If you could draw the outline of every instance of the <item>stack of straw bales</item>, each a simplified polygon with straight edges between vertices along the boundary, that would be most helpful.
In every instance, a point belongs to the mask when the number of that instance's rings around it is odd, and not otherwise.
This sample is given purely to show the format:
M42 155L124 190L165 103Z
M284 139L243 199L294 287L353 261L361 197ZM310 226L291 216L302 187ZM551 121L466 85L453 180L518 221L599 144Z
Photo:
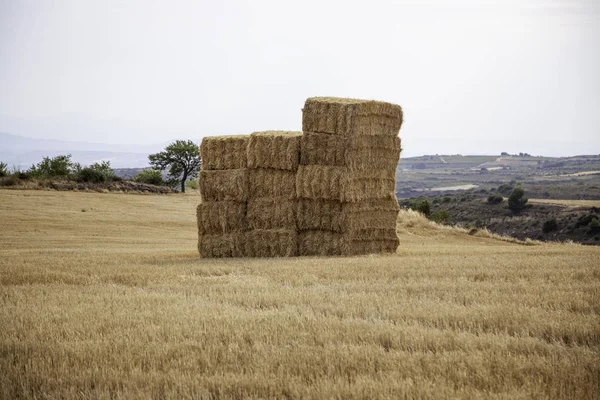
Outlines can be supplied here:
M303 109L303 135L301 141L301 157L296 179L298 239L298 254L303 255L341 255L394 252L398 245L396 230L396 219L399 208L395 197L395 173L401 150L398 133L402 123L402 110L400 106L382 102L335 98L308 98Z
M308 98L303 109L303 132L265 131L243 136L206 137L201 144L202 168L199 179L202 201L197 210L199 237L198 247L201 257L276 257L302 255L345 255L392 252L397 249L396 220L399 209L395 194L395 173L401 150L398 134L403 118L401 106L382 102L335 98Z
M249 188L247 208L247 219L249 231L246 238L245 249L245 255L249 257L274 257L293 256L297 255L297 227L295 214L296 202L295 178L299 163L301 132L268 131L254 133L250 136L247 151L249 178L248 184Z
M202 202L197 208L197 217L199 238L198 247L201 257L243 257L244 253L245 236L248 228L247 223L248 177L247 158L247 149L250 138L246 135L205 137L200 147L202 165L199 177L199 184L202 198Z

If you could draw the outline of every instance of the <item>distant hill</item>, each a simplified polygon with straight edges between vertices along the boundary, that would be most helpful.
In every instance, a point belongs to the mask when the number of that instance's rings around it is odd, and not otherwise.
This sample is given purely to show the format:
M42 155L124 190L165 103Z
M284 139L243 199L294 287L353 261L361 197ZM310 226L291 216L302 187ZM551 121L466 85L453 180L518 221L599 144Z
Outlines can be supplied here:
M167 143L151 145L116 145L99 143L75 142L47 139L36 139L4 133L0 133L0 161L7 163L10 167L15 166L22 169L40 161L45 156L54 156L64 154L71 154L73 161L86 165L105 160L110 161L113 168L142 168L148 166L148 155L163 150Z

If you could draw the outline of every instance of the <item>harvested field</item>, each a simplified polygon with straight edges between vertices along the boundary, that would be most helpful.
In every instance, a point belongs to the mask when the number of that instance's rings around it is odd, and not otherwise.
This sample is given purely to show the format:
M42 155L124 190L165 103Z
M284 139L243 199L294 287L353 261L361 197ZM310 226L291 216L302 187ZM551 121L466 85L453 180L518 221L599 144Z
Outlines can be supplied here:
M257 132L251 134L247 151L248 166L251 168L265 168L295 171L298 167L300 155L300 139L303 132L269 131Z
M191 195L138 195L16 190L0 190L0 349L0 399L37 398L72 399L91 398L134 399L165 398L466 398L524 399L535 398L593 399L600 393L600 276L597 247L560 244L523 245L482 236L470 236L463 230L434 225L416 213L402 211L398 230L402 244L396 254L349 257L310 257L267 259L198 259L195 212L199 197Z
M302 128L303 132L310 132L334 134L346 136L363 135L382 135L397 136L403 121L402 107L394 104L376 101L341 98L314 97L306 100L303 110Z
M202 159L202 170L215 170L238 169L246 168L247 164L246 153L250 137L247 135L232 135L230 136L217 136L205 137L202 142L200 147L200 151Z

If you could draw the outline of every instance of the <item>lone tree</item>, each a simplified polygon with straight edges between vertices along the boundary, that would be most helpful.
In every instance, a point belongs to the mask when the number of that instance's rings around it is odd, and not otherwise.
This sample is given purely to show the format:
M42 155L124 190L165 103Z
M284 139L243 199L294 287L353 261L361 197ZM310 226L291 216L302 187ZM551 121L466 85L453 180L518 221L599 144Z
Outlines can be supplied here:
M185 192L185 184L187 179L197 177L201 162L199 147L193 141L189 140L185 141L181 140L177 141L168 145L164 151L154 154L149 155L149 161L152 168L163 171L168 169L168 175L174 181L180 181L181 185L181 192Z
M513 190L508 199L508 205L511 210L515 212L522 210L525 206L528 201L527 197L524 197L524 189L518 187Z

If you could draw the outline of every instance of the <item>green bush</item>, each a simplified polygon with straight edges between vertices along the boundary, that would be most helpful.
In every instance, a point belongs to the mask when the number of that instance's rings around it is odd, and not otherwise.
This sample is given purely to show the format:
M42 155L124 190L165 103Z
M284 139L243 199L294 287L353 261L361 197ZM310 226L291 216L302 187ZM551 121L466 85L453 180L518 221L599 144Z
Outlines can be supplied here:
M600 223L598 219L599 218L593 217L588 226L591 233L600 232Z
M0 177L5 177L9 175L8 166L6 163L2 162L0 162Z
M443 203L448 203L452 201L452 197L448 196L444 196L442 200Z
M503 196L498 194L492 194L488 196L487 201L488 204L499 204L503 202Z
M513 211L519 211L523 209L528 201L528 200L524 195L524 191L521 187L516 187L511 193L508 199L508 207Z
M158 170L150 169L146 169L140 173L136 175L135 180L136 182L150 184L159 186L165 184L164 180L163 180L161 172Z
M88 167L82 168L78 171L76 175L78 181L82 182L97 183L101 183L114 180L115 176L113 169L110 166L110 161L103 161L100 163L95 163Z
M195 179L190 179L186 181L186 187L192 190L198 190L199 188L199 184L197 180Z
M36 165L32 165L28 172L34 176L42 178L66 178L74 171L75 165L71 160L71 154L67 155L60 155L52 158L46 157L39 163Z
M416 206L415 210L418 211L427 216L429 216L431 212L431 208L430 204L428 200L424 199L417 203Z
M558 229L558 224L556 218L552 218L545 221L542 227L542 231L545 233L548 233L554 231Z
M447 225L451 224L451 217L448 211L446 210L440 210L436 212L429 218L433 221L440 224Z
M502 184L498 187L497 191L504 195L507 195L513 191L514 187L512 184Z

